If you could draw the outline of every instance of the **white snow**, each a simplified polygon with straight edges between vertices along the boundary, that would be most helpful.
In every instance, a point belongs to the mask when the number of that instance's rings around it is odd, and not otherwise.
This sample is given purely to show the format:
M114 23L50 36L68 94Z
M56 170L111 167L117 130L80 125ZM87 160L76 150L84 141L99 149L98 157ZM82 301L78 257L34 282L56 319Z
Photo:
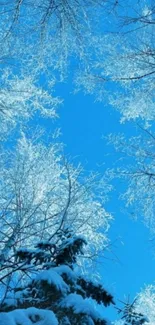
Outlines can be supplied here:
M60 306L62 307L71 308L69 307L73 308L74 313L78 314L81 313L85 314L89 316L93 319L95 320L100 319L102 319L100 313L94 308L93 303L92 305L88 299L83 299L82 296L74 293L73 293L71 294L70 294L61 301Z
M77 275L75 274L75 270L73 273L73 271L69 266L65 265L61 265L59 266L54 268L55 271L60 275L61 275L65 274L69 280L71 280L73 282L77 279Z
M16 324L25 325L33 325L34 323L37 325L58 325L58 322L53 312L48 310L39 309L32 307L31 308L25 309L20 309L16 310L6 313L4 312L0 313L0 325L18 325Z
M11 314L9 313L5 313L1 312L0 315L0 324L3 325L16 325L16 323Z
M68 286L64 281L60 275L52 269L51 269L40 272L38 275L37 274L35 281L48 281L46 282L50 285L54 285L60 292L64 293L70 290Z

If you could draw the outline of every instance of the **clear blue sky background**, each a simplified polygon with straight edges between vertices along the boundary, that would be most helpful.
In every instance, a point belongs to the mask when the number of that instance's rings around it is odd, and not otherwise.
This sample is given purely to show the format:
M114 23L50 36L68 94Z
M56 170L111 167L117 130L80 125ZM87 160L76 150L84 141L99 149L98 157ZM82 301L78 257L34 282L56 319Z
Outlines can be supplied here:
M56 93L64 98L64 103L59 112L59 118L54 124L50 121L46 122L46 128L50 131L57 127L61 127L62 135L61 139L65 144L65 152L72 157L77 156L76 161L80 161L84 165L86 170L97 170L103 173L105 168L113 167L113 163L117 157L113 148L107 145L102 139L102 135L106 135L112 133L124 132L127 137L135 134L135 128L130 122L120 126L119 119L120 117L118 113L103 103L94 103L93 96L85 96L81 93L74 95L71 92L71 84L67 83L58 86ZM152 243L149 239L149 232L140 220L137 222L134 221L121 211L124 203L119 200L119 196L124 186L120 183L115 191L111 193L109 202L106 207L114 216L114 220L111 225L109 233L109 237L114 244L111 247L112 252L106 254L105 260L101 266L101 272L104 284L110 291L114 295L116 303L119 304L118 299L125 301L126 297L130 295L131 301L144 285L153 283L154 279L154 275L155 261L153 255ZM105 313L112 321L116 318L116 313L113 308L106 308Z

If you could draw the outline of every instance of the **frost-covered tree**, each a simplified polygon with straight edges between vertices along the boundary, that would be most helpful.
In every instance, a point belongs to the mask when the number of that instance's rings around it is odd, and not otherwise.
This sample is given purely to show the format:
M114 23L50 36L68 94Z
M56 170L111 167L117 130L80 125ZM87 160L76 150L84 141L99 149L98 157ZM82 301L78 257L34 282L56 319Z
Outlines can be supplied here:
M6 140L8 134L18 126L18 128L21 123L25 124L31 119L35 116L39 116L49 118L53 118L57 117L57 107L61 102L60 98L52 96L52 89L54 85L51 81L51 87L50 91L44 89L41 85L37 83L33 75L29 74L29 76L23 74L15 75L11 69L1 69L2 74L0 80L1 89L0 92L0 140Z
M126 302L128 303L123 302L123 308L117 308L119 314L121 314L121 320L118 321L114 324L119 325L141 325L145 324L146 325L149 321L148 317L144 314L145 311L143 309L143 313L141 312L139 311L139 307L138 307L140 303L139 298L138 296L132 303Z
M65 227L69 227L77 234L85 235L91 242L91 248L87 250L88 256L90 261L98 257L98 254L103 256L104 249L108 244L107 235L106 235L111 217L104 209L104 204L107 196L108 188L103 178L99 179L99 175L91 174L86 178L83 174L83 170L81 166L74 167L63 156L61 144L54 143L50 143L46 146L43 140L39 140L35 137L31 138L26 138L25 133L18 139L16 147L11 150L2 150L0 160L0 239L1 259L1 263L9 258L10 254L14 254L14 250L22 246L30 247L41 239L57 241L57 233Z
M0 62L0 89L0 133L1 139L19 123L25 123L26 119L34 117L37 111L43 116L57 117L57 113L56 109L61 100L52 96L53 87L56 82L63 81L68 74L76 75L78 71L90 66L94 57L99 55L98 50L100 25L102 25L102 20L106 22L107 13L106 7L112 5L110 1L98 0L79 1L72 0L55 2L50 0L22 1L13 1L0 2L0 45L1 49Z
M111 17L111 23L112 27L109 29L110 33L102 36L98 44L98 55L86 71L77 76L77 88L84 87L87 93L94 93L97 99L105 102L106 97L108 102L120 112L122 121L129 120L135 120L139 118L146 121L154 120L155 116L154 111L154 101L155 59L155 37L155 14L153 1L142 1L118 1L115 11L116 15Z
M147 285L136 297L136 298L132 304L126 303L124 304L125 308L120 309L118 308L119 312L123 313L122 314L122 319L120 320L115 322L116 325L131 325L129 324L139 325L143 324L147 325L154 325L155 321L155 286L153 285Z
M141 313L145 314L148 320L150 325L153 325L155 322L155 286L153 285L147 285L138 295L136 305L137 311L139 311Z
M8 65L14 63L18 64L18 69L20 65L25 69L24 61L28 70L36 74L42 74L46 72L46 79L56 72L56 77L60 74L62 79L66 72L69 63L73 60L72 69L75 65L79 66L82 62L87 66L90 62L91 55L90 50L93 51L93 35L98 35L101 21L106 19L107 12L106 9L107 5L112 6L112 2L103 0L77 0L79 1L71 0L66 1L60 0L56 2L51 0L21 1L4 1L0 6L0 14L1 18L0 27L0 43L2 48L1 55L1 59L3 63Z
M106 323L94 309L92 302L84 301L89 297L106 306L112 301L112 297L99 285L83 277L82 273L88 274L91 266L92 271L96 261L104 256L104 251L108 244L107 232L112 216L105 211L104 206L109 189L106 180L92 173L86 177L80 164L76 167L64 157L62 144L57 142L52 136L46 144L46 136L41 133L39 134L37 129L36 133L27 135L22 131L16 141L7 148L6 144L1 145L0 168L0 212L0 284L1 312L10 312L6 314L0 313L0 317L6 319L6 323L17 324L19 319L23 321L22 325L29 324L34 321L43 322L37 324L58 324L56 318L60 319L59 324L93 324L100 325ZM81 272L74 276L74 264L81 268ZM83 244L86 248L84 255L82 249ZM45 291L44 285L47 279L47 287ZM20 308L19 312L10 310ZM86 245L86 241L90 241L90 245ZM41 289L34 293L37 287ZM51 298L54 300L51 308ZM51 313L44 310L51 309ZM52 311L57 315L55 317Z
M121 193L121 199L123 199L126 205L127 210L135 219L139 218L143 218L145 223L150 230L153 235L155 231L155 217L154 215L155 203L155 139L154 132L147 129L142 128L141 133L137 136L126 139L124 135L110 135L108 139L115 147L116 151L118 152L119 158L115 166L114 170L108 171L109 177L114 178L119 178L124 180L125 188L124 193Z
M115 1L105 1L91 0L85 2L81 0L76 1L72 0L55 2L38 0L34 1L4 1L0 6L1 17L0 30L1 58L2 64L0 69L3 76L4 68L9 66L11 70L3 89L3 78L1 82L2 104L2 113L7 111L7 116L10 120L23 112L23 116L29 116L42 106L38 97L39 92L46 106L52 107L52 115L56 116L55 109L60 100L49 96L51 88L55 82L64 80L68 72L75 76L77 88L84 88L89 93L94 93L98 100L104 100L108 98L109 103L122 113L122 121L140 118L147 121L154 119L154 25L154 6L148 1L135 2ZM10 89L10 78L12 74L18 78L18 85ZM27 85L30 81L31 88L30 94L25 86L23 103L21 97L23 83ZM9 96L5 105L3 101L7 94L8 87L13 96L9 101ZM25 106L30 99L32 110L25 110ZM117 33L101 33L109 28ZM13 107L12 103L19 104L17 112ZM113 83L113 92L109 91ZM118 22L122 27L118 29ZM10 112L14 111L10 119Z
M113 297L100 285L84 277L81 272L76 269L77 258L79 254L84 254L83 246L87 244L83 236L75 236L69 229L65 229L58 233L58 240L56 244L51 240L38 242L34 249L19 248L15 253L14 267L12 264L12 278L3 288L4 293L2 296L0 307L5 313L0 313L0 320L4 321L10 317L14 324L18 324L18 319L21 315L20 324L24 325L28 317L29 325L34 322L37 324L47 324L45 317L51 318L51 324L67 325L71 324L92 325L106 325L107 323L103 316L97 310L98 305L107 306L114 304ZM45 309L52 310L51 314L46 313ZM0 281L2 283L2 276L3 270L1 270ZM10 311L16 308L20 310ZM11 259L7 263L11 263ZM9 272L7 277L9 280Z
M81 0L76 1L74 0L70 0L66 1L60 0L57 2L49 0L37 0L34 2L31 0L30 1L24 0L23 1L17 0L18 1L13 0L12 2L6 1L3 2L0 7L0 12L5 22L9 22L7 26L3 25L4 31L3 38L7 37L11 34L15 34L18 28L19 32L24 34L27 32L33 34L43 31L46 33L47 29L50 29L52 34L52 32L56 34L57 30L63 33L65 29L69 26L74 35L78 34L80 36L84 27L86 28L87 26L93 18L93 9L96 14L98 10L104 11L103 6L109 1L101 0L89 0L85 1ZM112 6L112 1L108 4ZM29 25L26 23L29 22ZM96 19L98 17L94 17Z

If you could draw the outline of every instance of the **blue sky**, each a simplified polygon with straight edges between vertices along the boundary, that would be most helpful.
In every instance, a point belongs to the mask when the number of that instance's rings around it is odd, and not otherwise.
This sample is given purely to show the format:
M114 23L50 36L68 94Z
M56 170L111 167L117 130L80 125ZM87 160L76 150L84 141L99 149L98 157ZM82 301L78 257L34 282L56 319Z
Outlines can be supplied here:
M135 126L131 123L119 124L119 114L111 108L101 103L94 102L93 96L88 96L81 93L73 96L70 83L58 85L56 92L64 98L64 103L59 112L59 118L54 124L49 120L46 125L49 131L56 127L60 127L62 132L61 140L65 143L65 153L72 157L76 157L75 161L81 162L87 171L95 170L103 173L106 168L113 167L117 156L112 146L108 146L101 136L111 133L125 132L126 138L136 134ZM153 243L150 239L149 232L140 220L136 222L131 219L127 213L122 212L123 204L119 199L119 195L123 189L123 184L120 182L117 186L116 190L110 194L110 199L105 208L113 214L114 218L109 233L110 240L112 241L111 252L107 252L105 260L100 269L105 286L113 293L117 304L119 304L117 299L124 300L130 295L131 301L139 291L143 288L145 284L151 284L154 280L154 274L155 260L153 256ZM116 312L113 307L105 310L105 314L113 321L116 317Z

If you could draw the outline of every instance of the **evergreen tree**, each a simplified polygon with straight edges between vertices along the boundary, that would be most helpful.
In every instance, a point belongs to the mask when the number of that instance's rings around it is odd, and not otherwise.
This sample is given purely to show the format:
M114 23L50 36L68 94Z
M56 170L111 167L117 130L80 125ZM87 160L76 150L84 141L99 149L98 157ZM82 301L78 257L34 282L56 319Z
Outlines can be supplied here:
M141 325L145 324L149 322L148 318L143 314L142 313L137 311L136 306L136 299L130 304L129 302L125 303L123 301L124 307L125 308L119 309L121 308L116 308L118 309L118 313L121 313L122 315L121 319L123 320L123 324L121 325Z
M72 232L67 229L64 229L59 232L57 243L56 245L49 241L41 241L31 250L23 248L17 250L15 254L16 268L18 268L18 279L22 279L19 285L11 288L7 293L1 305L1 311L10 312L16 308L28 311L33 307L38 308L35 310L50 310L54 313L59 325L72 325L76 324L83 325L106 325L107 321L103 317L97 310L97 306L101 305L106 307L114 303L112 295L110 294L100 285L82 275L77 270L77 258L80 254L84 254L83 249L86 244L86 240L81 236L75 236ZM36 323L37 325L37 318L40 322L40 317L35 314ZM14 279L17 278L17 274L14 274ZM21 322L21 325L26 324Z

